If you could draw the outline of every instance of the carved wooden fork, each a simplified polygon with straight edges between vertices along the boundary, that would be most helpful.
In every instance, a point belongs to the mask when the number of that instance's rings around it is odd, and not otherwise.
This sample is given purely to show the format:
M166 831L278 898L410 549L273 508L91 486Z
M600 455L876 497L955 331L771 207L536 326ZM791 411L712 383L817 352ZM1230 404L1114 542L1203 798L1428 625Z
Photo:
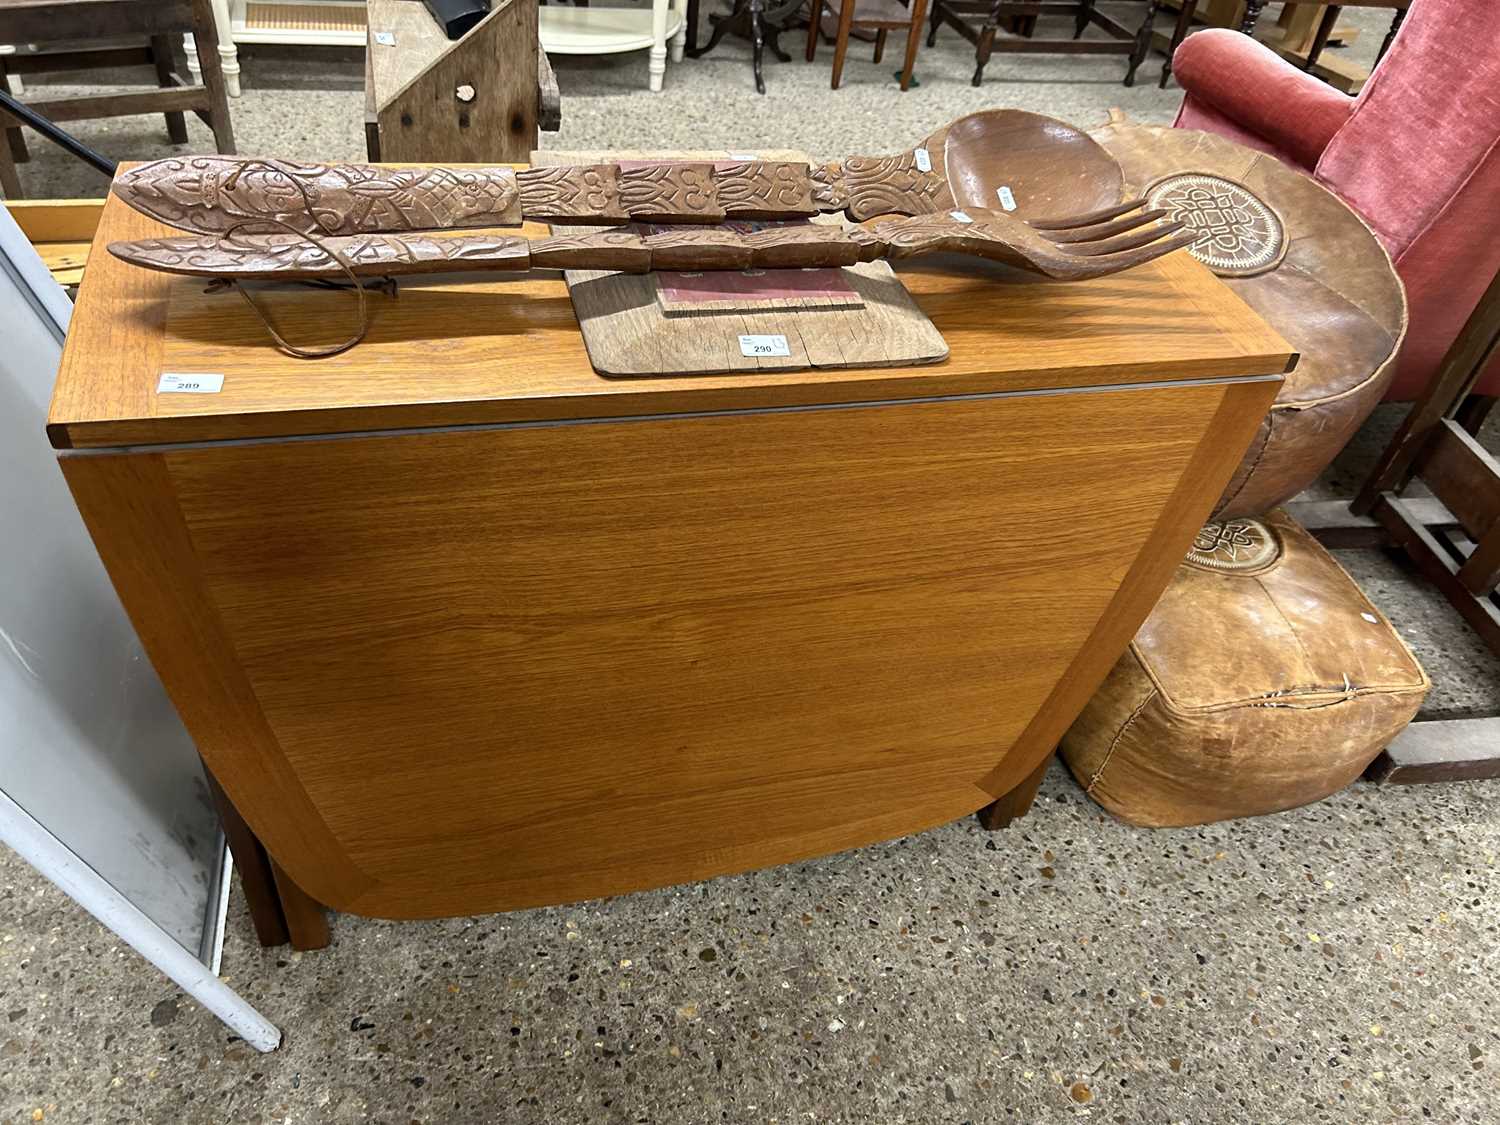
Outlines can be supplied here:
M665 269L701 271L840 266L882 258L899 259L947 251L991 259L1060 280L1080 280L1129 269L1191 244L1196 236L1175 222L1159 222L1164 210L1142 210L1144 199L1064 220L1026 223L1006 213L973 208L907 218L879 220L867 226L796 225L746 231L725 227L681 227L658 233L612 230L537 239L491 235L372 234L314 239L295 233L179 237L109 244L110 253L137 266L174 273L232 280L298 280L347 276L387 276L540 269L592 269L639 273Z

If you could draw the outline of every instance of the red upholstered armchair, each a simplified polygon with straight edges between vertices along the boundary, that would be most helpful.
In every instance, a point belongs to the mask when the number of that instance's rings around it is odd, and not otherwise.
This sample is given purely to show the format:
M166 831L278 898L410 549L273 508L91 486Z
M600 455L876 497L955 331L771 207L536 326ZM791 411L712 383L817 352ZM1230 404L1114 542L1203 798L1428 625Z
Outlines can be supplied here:
M1173 56L1173 72L1187 93L1174 125L1214 132L1269 153L1310 174L1357 210L1389 250L1407 289L1411 323L1397 374L1386 397L1409 400L1418 396L1500 265L1500 0L1415 0L1394 43L1356 99L1338 92L1242 34L1212 29L1187 38ZM1500 395L1500 362L1492 363L1476 388L1481 394Z

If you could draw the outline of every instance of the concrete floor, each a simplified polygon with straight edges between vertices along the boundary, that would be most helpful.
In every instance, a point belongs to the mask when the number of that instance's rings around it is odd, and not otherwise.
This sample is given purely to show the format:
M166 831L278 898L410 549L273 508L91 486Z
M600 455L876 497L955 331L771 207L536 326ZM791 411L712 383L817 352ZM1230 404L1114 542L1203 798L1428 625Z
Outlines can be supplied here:
M968 822L810 863L575 906L415 925L336 917L331 949L305 956L257 948L238 894L231 905L224 978L286 1031L284 1048L269 1057L251 1051L11 854L0 848L0 1121L117 1122L1046 1122L1085 1118L1127 1123L1500 1122L1499 815L1495 782L1383 790L1361 783L1313 808L1199 829L1143 832L1112 821L1055 765L1031 818L992 836ZM843 91L826 90L827 64L767 64L768 97L754 96L743 46L669 69L665 93L645 92L645 57L559 60L565 127L548 148L796 145L820 156L901 149L937 124L977 107L1015 104L1090 125L1114 104L1145 120L1168 120L1180 93L1155 90L1156 58L1133 91L1118 86L1121 59L997 57L981 90L967 86L972 58L951 33L919 58L920 89L901 96L883 67L852 61ZM251 55L234 113L242 151L296 157L362 156L358 56ZM1500 710L1500 668L1443 602L1380 552L1340 552L1340 559L1409 637L1434 677L1433 713ZM117 158L170 153L159 120L82 125L79 132ZM23 176L33 194L97 195L103 182L37 144ZM1348 493L1401 414L1384 407L1318 485L1324 494ZM1357 51L1372 51L1386 16L1371 11Z

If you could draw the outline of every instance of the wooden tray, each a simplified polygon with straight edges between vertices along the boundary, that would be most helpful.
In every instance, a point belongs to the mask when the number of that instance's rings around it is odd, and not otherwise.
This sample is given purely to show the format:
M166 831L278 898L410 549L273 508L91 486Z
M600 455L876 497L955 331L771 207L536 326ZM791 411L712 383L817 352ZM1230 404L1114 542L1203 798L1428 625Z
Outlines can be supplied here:
M567 271L564 275L594 370L605 376L645 376L907 365L942 361L949 347L886 262L870 262L843 270L860 303L771 302L772 308L669 316L664 311L655 274L636 275L599 271ZM532 164L542 166L626 159L726 159L741 154L718 150L664 153L533 152ZM741 335L785 336L788 356L744 356L740 341ZM773 160L808 160L804 153L767 150L754 155ZM560 233L597 228L554 227ZM816 221L844 221L828 215Z

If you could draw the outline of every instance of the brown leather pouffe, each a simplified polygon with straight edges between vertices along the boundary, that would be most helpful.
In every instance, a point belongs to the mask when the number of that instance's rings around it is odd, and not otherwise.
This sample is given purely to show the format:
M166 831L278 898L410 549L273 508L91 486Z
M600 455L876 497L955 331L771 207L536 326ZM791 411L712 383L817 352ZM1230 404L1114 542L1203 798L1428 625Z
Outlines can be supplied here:
M1208 524L1129 648L1063 740L1059 752L1093 799L1124 820L1140 826L1184 826L1283 810L1321 799L1348 785L1413 717L1430 687L1426 675L1398 634L1323 547L1279 509L1264 517Z
M1091 133L1120 163L1129 197L1140 195L1203 234L1189 250L1298 349L1301 356L1215 511L1215 519L1257 514L1291 499L1314 480L1350 438L1384 394L1406 326L1405 294L1386 250L1359 217L1332 193L1273 157L1209 133L1134 124L1114 110L1109 123Z

